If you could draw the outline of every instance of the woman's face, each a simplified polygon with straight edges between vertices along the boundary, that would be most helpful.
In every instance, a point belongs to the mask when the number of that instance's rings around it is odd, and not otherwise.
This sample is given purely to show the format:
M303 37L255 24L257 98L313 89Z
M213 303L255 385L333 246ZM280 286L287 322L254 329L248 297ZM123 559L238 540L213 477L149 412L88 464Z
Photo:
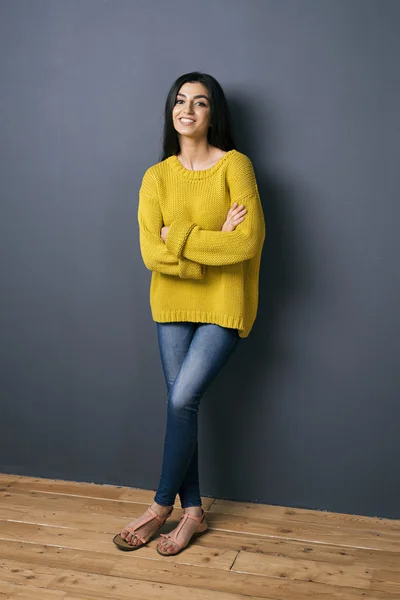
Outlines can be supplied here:
M182 85L177 94L175 101L175 105L172 112L173 123L178 134L190 137L198 137L207 136L211 115L211 107L207 88L202 84L198 82L192 83L186 83Z

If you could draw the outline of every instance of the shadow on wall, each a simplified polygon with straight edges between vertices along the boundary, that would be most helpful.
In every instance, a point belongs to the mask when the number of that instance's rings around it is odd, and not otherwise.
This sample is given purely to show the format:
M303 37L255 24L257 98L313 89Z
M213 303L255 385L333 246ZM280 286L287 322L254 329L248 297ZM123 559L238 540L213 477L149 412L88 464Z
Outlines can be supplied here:
M274 144L282 145L282 140L278 139L277 122L266 100L262 102L238 94L229 99L237 149L250 157L253 163L266 223L266 234L261 261L259 285L259 304L257 317L249 336L243 340L227 365L226 369L206 392L219 401L212 401L212 416L206 416L207 446L199 452L207 457L203 472L207 474L207 488L221 492L220 497L251 501L248 496L250 485L246 486L247 478L254 479L256 473L265 478L265 457L253 452L257 442L249 440L249 434L254 438L262 433L263 424L268 417L268 375L278 368L283 369L285 358L280 340L281 317L285 314L286 307L298 298L312 293L313 284L310 271L305 259L304 243L300 236L296 215L297 194L301 194L300 190L291 188L288 177L270 170L268 157L274 157Z

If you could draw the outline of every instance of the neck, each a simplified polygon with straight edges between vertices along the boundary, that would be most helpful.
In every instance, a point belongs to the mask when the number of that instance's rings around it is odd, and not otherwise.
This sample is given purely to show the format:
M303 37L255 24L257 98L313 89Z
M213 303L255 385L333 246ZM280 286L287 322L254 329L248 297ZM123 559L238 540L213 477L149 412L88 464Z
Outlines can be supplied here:
M212 148L205 137L199 140L189 139L184 136L179 136L180 151L179 154L181 161L191 169L198 164L203 164L208 162L211 156Z

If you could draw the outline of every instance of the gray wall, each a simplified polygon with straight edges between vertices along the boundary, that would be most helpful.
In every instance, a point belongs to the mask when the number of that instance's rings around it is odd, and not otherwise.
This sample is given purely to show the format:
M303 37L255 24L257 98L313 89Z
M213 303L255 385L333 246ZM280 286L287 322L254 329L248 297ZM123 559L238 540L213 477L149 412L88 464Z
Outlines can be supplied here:
M262 258L259 315L252 331L203 398L199 418L201 492L205 496L400 518L399 351L399 108L400 3L395 0L204 0L200 6L175 0L2 0L0 4L0 56L1 190L0 225L1 275L1 380L0 469L4 472L156 489L160 472L166 412L166 395L155 329L149 306L150 275L140 257L137 220L138 189L145 169L159 160L164 101L170 85L180 74L197 69L213 74L223 85L232 108L239 149L253 160L267 221L267 235Z

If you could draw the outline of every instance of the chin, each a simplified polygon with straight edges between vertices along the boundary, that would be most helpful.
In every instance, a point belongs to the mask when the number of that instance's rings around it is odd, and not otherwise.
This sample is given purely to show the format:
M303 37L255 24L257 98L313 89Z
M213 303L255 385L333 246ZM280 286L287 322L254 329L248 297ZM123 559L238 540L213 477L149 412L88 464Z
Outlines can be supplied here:
M187 129L180 125L181 126L175 127L175 129L180 135L190 137L194 137L199 138L197 137L207 136L207 130L202 131L196 128L196 130L191 130Z
M197 135L196 132L189 132L184 130L178 129L176 129L177 133L182 136L187 137L198 137L198 133Z

